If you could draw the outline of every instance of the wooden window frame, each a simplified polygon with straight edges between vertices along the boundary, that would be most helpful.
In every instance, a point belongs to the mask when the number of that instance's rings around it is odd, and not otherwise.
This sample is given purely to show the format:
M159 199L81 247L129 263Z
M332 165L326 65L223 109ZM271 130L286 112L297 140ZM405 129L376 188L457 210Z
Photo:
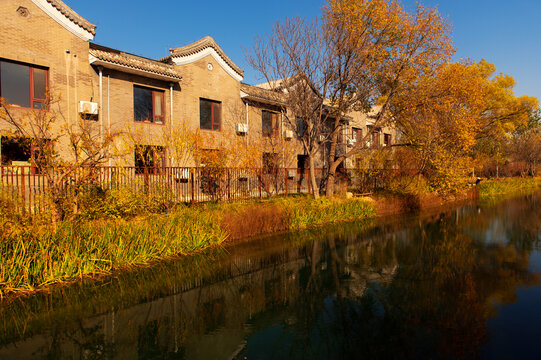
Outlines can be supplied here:
M151 92L152 102L152 119L148 119L148 121L135 119L135 95L134 98L134 122L140 122L145 123L147 122L160 125L165 125L165 91L140 85L134 84L133 89L138 88L152 91ZM162 107L161 111L162 115L160 116L156 114L156 110L155 97L156 94L159 94L162 100Z
M279 118L278 120L279 113L267 110L262 110L262 116L261 114L262 124L262 131L261 133L263 137L273 137L271 138L277 137L279 128ZM264 132L263 121L264 123L264 117L267 112L269 114L270 124L270 132L268 133Z
M165 153L166 151L165 146L157 145L136 145L134 150L135 170L135 174L159 174L162 169L165 168ZM137 166L137 152L140 148L143 152L142 157L144 164L148 160L150 160L152 164L146 164L143 166ZM147 149L152 152L152 159L149 158L147 159L144 157L144 153ZM161 156L161 164L157 164L160 158Z
M1 84L1 74L2 76L1 67L1 63L6 62L22 65L28 67L29 71L29 101L30 107L23 106L18 104L11 104L23 109L40 110L48 110L47 97L47 92L49 88L49 68L22 62L9 60L0 58L0 97L3 97L3 94ZM36 69L45 71L45 87L46 97L43 99L39 99L34 97L34 70ZM34 104L43 104L43 107L39 108L35 108Z
M384 133L383 140L384 147L385 146L391 146L392 140L392 135L388 133Z
M221 101L214 100L205 98L200 98L200 128L201 130L212 131L221 131L222 110L221 109L222 105ZM210 129L206 129L201 127L201 101L205 101L210 103L211 104L210 109L211 107L210 118L211 127ZM218 124L215 123L214 118L215 105L217 105L218 113Z

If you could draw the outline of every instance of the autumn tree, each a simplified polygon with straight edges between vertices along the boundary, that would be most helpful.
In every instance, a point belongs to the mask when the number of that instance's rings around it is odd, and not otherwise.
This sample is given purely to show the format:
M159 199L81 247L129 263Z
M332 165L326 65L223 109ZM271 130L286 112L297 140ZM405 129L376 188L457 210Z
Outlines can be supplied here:
M519 128L514 132L510 144L510 154L512 161L519 162L526 164L527 168L523 173L527 173L531 176L536 176L538 167L541 163L541 123L540 110L537 109L531 113L530 120L526 125Z
M512 132L521 127L528 121L531 112L538 106L537 99L528 96L516 97L513 93L514 80L509 76L495 73L495 66L481 59L478 63L467 61L446 64L433 74L421 77L409 86L407 92L397 95L395 103L390 107L396 125L402 134L402 141L411 147L413 154L418 158L418 167L427 178L434 189L445 192L456 191L460 186L461 178L473 168L475 158L481 156L488 157L505 156L504 149Z
M300 136L309 159L313 159L322 146L329 147L326 192L327 196L333 196L336 172L340 164L363 150L372 134L368 132L350 149L345 149L340 142L348 112L359 111L369 116L373 124L372 131L392 124L391 105L395 103L397 95L406 92L408 84L414 82L420 76L430 74L449 59L453 52L449 36L449 26L435 10L420 6L411 14L405 11L397 1L381 0L360 1L350 0L331 0L325 8L322 22L309 23L300 19L288 19L274 26L272 34L266 39L257 38L250 62L265 78L271 89L284 94L289 115L287 120ZM307 124L304 128L297 127L297 116Z
M48 187L48 195L51 202L52 223L56 224L63 220L69 210L64 201L69 188L71 195L72 208L71 214L78 214L79 197L84 186L92 182L97 174L96 168L106 162L113 152L114 140L119 134L115 132L100 133L97 123L84 114L75 121L69 121L64 117L60 105L61 101L60 97L48 96L41 109L24 110L7 103L0 97L0 121L6 125L3 136L27 139L33 149L32 165L43 178Z
M330 67L331 85L329 100L334 113L330 144L328 178L326 193L329 197L333 195L336 170L340 164L348 158L362 151L373 132L382 127L393 125L395 119L391 109L410 106L404 101L411 85L421 77L430 77L455 53L450 38L450 26L436 10L417 5L415 11L408 13L397 1L381 0L358 1L354 0L331 0L325 10L324 16L325 22L324 32L331 49L332 66ZM351 111L360 111L369 117L373 123L372 131L365 134L364 139L347 151L337 152L344 117Z
M274 96L276 103L282 104L285 109L284 118L288 128L295 132L302 145L303 150L308 157L311 184L315 198L319 198L319 185L316 180L315 169L315 158L320 150L320 143L326 141L325 131L326 123L330 115L326 103L326 99L331 80L329 74L330 54L322 27L318 21L309 22L300 18L291 18L278 23L273 27L271 35L265 38L257 37L251 52L248 56L248 60L252 67L257 70L266 82L266 86Z

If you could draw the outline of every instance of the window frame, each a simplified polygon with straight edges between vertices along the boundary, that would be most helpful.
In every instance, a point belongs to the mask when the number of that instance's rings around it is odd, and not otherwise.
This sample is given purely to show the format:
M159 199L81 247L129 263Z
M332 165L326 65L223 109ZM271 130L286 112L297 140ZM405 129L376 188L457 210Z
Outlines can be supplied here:
M222 102L220 101L199 97L199 112L200 122L199 127L201 130L212 131L221 131L222 115ZM202 102L206 102L210 103L210 129L201 127L201 115L202 117L201 106ZM218 110L218 122L217 125L214 121L215 116L214 118L215 104Z
M277 137L277 136L279 132L279 121L278 117L279 113L265 109L261 111L261 120L262 128L261 133L262 137L273 137L271 138ZM268 133L264 131L264 120L265 114L269 114L270 128L270 132L268 132Z
M381 146L380 141L380 136L381 128L377 128L373 125L367 125L367 134L369 134L369 146L372 148L376 148L380 146Z
M47 97L49 86L49 73L50 69L48 67L36 65L28 63L10 60L8 59L0 58L0 97L4 97L2 89L2 63L10 63L19 65L27 67L29 71L28 94L29 92L29 107L14 103L6 103L23 109L40 110L48 110ZM34 97L34 70L36 69L41 70L45 72L45 98L41 99ZM34 104L42 104L41 108L34 107Z
M278 170L280 167L280 162L279 155L278 153L264 152L262 154L262 173L266 175L271 174L276 174Z
M359 127L352 126L352 138L355 142L360 141L363 139L363 129Z
M134 151L134 166L136 175L141 174L159 174L161 170L165 168L165 154L166 150L165 146L157 145L136 145ZM138 151L142 151L140 158L143 160L144 166L140 166L137 164L138 160ZM145 152L152 151L152 158L146 156ZM146 160L150 160L151 164L146 164ZM158 162L162 162L159 165Z
M165 125L165 90L158 89L150 87L134 84L133 87L134 92L133 93L133 103L134 121L141 123L151 123L161 125ZM135 89L137 88L151 91L152 105L152 119L144 120L137 120L135 112ZM162 115L157 115L156 113L155 94L159 94L161 98L161 111ZM157 121L157 119L161 119L161 121Z
M389 133L384 133L383 140L383 145L387 147L391 146L392 142L392 135Z

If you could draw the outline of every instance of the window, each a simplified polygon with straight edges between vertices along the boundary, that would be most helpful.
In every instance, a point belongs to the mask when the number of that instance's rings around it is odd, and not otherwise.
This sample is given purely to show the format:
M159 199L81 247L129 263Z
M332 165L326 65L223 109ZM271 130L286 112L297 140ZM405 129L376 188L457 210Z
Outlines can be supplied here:
M305 128L304 130L305 124L302 118L298 118L296 119L297 123L297 130L298 138L302 138L303 137L305 133Z
M156 90L139 86L134 86L133 99L134 97L134 121L145 121L160 124L164 124L164 91Z
M278 169L278 154L274 153L263 153L262 155L263 171L264 174L270 174L275 173Z
M376 147L380 145L380 131L382 131L378 128L374 128L374 126L372 125L367 125L367 130L370 135L369 145L372 147Z
M216 101L204 99L200 98L200 129L220 131L221 127L221 103Z
M32 174L38 174L39 172L37 166L42 165L44 161L42 157L40 151L39 147L35 145L33 139L21 137L0 137L0 165L32 166ZM51 142L47 139L43 139L42 146L50 146Z
M35 109L42 109L46 106L46 102L48 82L48 71L47 69L10 61L0 60L0 96L5 98L6 103L23 107Z
M263 110L262 113L262 136L267 137L273 137L277 136L278 132L278 113L271 112L269 111Z
M390 146L391 144L391 134L389 134L385 133L384 136L384 146Z
M30 163L32 159L32 149L31 140L27 138L9 138L4 137L0 138L1 146L0 144L1 156L1 165L13 165L13 162L26 162Z
M164 146L137 145L135 149L135 174L141 174L145 173L154 174L159 173L159 170L165 166L164 159L165 161Z
M358 128L352 127L352 138L355 142L357 141L361 141L363 137L363 132L361 128Z

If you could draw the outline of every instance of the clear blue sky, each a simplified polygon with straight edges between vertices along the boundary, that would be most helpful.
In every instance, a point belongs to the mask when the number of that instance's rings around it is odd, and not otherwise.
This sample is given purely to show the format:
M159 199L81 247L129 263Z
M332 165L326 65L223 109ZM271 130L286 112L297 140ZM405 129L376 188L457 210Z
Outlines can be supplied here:
M98 26L94 42L121 50L152 58L167 56L169 48L187 45L207 35L212 36L235 63L245 70L245 82L253 84L260 82L256 74L245 61L244 49L250 49L254 36L267 34L275 22L286 17L297 16L312 18L320 15L324 0L224 1L209 0L205 1L137 0L127 1L99 0L87 1L63 0L82 16ZM423 4L436 7L453 25L453 37L457 51L455 59L470 58L477 61L483 58L496 65L498 71L511 75L517 80L516 94L536 96L541 99L541 50L540 46L541 28L541 0L422 0ZM413 6L416 0L401 0L407 6Z

